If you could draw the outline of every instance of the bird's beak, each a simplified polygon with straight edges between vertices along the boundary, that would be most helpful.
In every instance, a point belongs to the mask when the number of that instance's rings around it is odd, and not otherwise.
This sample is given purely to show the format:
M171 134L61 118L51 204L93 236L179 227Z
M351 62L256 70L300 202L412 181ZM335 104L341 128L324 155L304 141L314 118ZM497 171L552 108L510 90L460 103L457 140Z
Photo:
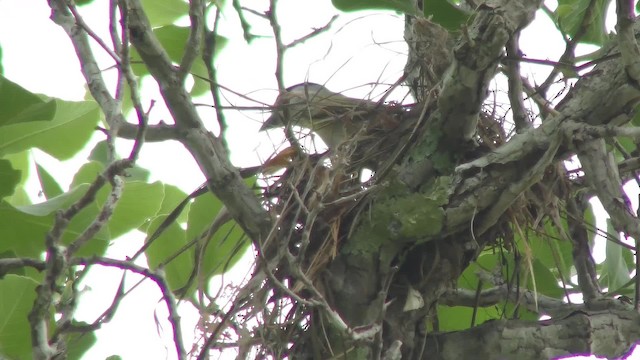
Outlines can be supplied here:
M281 114L276 110L274 110L271 115L263 124L260 129L260 131L264 131L275 128L284 127L284 123L283 123Z

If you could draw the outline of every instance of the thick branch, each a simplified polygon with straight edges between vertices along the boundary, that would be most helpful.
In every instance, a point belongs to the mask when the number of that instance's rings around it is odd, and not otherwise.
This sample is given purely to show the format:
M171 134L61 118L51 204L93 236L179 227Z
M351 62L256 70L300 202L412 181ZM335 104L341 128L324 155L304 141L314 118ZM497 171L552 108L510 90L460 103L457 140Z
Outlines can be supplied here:
M480 109L485 98L488 87L495 74L498 63L503 54L505 45L509 39L513 37L516 32L532 21L535 13L543 1L505 1L498 5L483 4L477 9L474 22L464 32L464 39L458 43L454 50L454 61L443 81L443 86L438 103L446 135L452 143L461 140L470 140L474 134Z
M147 67L159 86L162 95L173 117L181 137L181 141L194 157L205 175L209 179L209 187L220 200L224 202L231 214L253 240L266 239L271 224L270 219L251 190L245 185L236 168L230 163L228 154L221 140L215 137L205 129L188 92L186 91L181 77L152 31L151 26L143 10L139 0L127 0L129 15L129 28L132 43L136 48Z
M465 331L428 335L426 348L438 351L426 351L424 359L439 360L471 358L468 354L473 354L472 358L489 360L506 359L534 360L554 358L560 356L589 353L608 358L616 358L627 352L640 336L640 315L631 311L612 310L595 312L577 311L561 319L536 322L516 320L495 320Z

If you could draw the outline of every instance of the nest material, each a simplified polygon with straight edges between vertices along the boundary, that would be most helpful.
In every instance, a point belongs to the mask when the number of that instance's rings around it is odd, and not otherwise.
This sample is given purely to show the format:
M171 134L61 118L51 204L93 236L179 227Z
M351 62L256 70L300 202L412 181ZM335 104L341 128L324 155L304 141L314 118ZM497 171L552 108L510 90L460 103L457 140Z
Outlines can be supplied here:
M276 224L272 235L263 245L261 258L270 264L268 270L273 274L271 280L264 278L264 269L258 268L252 279L242 292L249 299L238 305L234 312L244 319L253 318L260 324L251 333L253 347L259 342L259 352L279 357L286 356L272 351L282 351L295 335L305 331L318 316L313 309L305 304L306 299L317 299L323 296L323 285L318 276L338 253L342 244L357 223L358 218L367 207L370 190L384 179L379 172L402 160L399 151L411 145L412 135L425 129L415 129L422 106L405 107L390 105L376 110L355 136L332 151L322 154L310 154L293 147L281 151L264 165L265 172L277 169L285 169L281 175L271 177L263 193L265 205L273 215ZM539 199L549 197L537 191L534 198L528 193L521 197L489 233L508 242L502 246L510 247L514 237L512 224L517 223L526 226L534 223L550 202ZM475 154L495 148L507 141L508 136L504 130L503 119L486 112L480 116L477 140L480 146L475 149ZM377 172L367 182L360 179L363 168ZM556 182L561 175L560 171L549 172L544 182Z
M354 136L336 148L324 154L309 154L289 147L267 162L266 166L272 168L288 163L283 174L275 178L271 185L265 188L264 195L266 204L277 219L277 243L282 246L286 245L289 252L298 258L298 262L307 276L312 279L336 256L342 239L349 231L357 214L356 208L367 199L365 195L374 184L380 182L381 178L375 176L367 181L362 181L361 176L365 169L374 173L380 169L390 167L390 163L400 159L395 155L399 149L403 148L419 117L419 106L403 106L393 104L380 106L366 115L366 121L361 121L362 126L354 132Z

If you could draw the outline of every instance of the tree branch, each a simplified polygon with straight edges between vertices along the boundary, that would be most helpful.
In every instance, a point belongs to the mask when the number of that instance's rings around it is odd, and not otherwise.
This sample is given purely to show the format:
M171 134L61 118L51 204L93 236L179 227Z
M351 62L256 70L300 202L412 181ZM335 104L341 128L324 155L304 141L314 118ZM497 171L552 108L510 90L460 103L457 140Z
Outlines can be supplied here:
M640 320L640 314L633 312L617 310L607 310L605 311L576 311L562 318L536 322L519 320L495 320L467 330L447 333L436 333L428 335L427 349L439 349L437 353L428 352L424 358L442 360L459 359L473 353L473 358L490 360L506 359L533 360L555 358L561 356L586 353L607 358L617 358L626 353L640 336L637 325Z
M228 153L221 141L206 130L187 91L171 61L152 31L150 24L143 10L139 0L126 0L130 22L129 27L132 43L135 47L159 86L162 95L173 118L180 134L180 140L194 157L208 180L209 187L220 200L226 205L234 219L238 222L249 237L255 241L266 238L271 226L271 221L267 214L252 191L245 185L236 168L230 163Z

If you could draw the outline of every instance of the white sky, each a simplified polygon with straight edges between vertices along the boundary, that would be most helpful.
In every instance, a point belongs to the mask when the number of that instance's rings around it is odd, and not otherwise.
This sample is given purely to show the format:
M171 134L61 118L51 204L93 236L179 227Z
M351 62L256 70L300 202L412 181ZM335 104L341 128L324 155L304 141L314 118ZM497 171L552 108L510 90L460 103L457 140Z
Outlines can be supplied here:
M285 64L285 83L289 86L306 80L326 84L331 90L344 92L348 95L365 97L371 93L372 87L361 85L379 81L393 84L402 73L407 52L403 39L403 18L392 13L344 15L334 26L332 31L290 51ZM68 100L81 100L85 95L85 86L73 48L64 32L49 19L50 11L45 1L0 0L0 41L5 76L31 91ZM123 301L115 320L98 331L98 344L86 354L85 359L99 359L118 353L124 359L175 359L175 352L171 342L171 332L163 305L158 303L159 293L153 284L146 282ZM253 34L264 36L248 45L243 40L236 14L229 10L224 17L223 34L231 40L218 59L217 66L220 83L266 104L272 103L276 96L275 67L275 52L270 29L266 22L248 14L247 18L254 25ZM152 179L177 185L189 193L205 180L190 156L178 143L169 144L145 144L138 164L152 170ZM255 165L271 153L276 134L258 134L258 129L267 115L258 112L227 112L229 127L228 140L232 148L232 161L239 166ZM306 0L281 0L281 9L288 11L279 14L286 43L324 25L335 13L328 1ZM524 53L531 57L557 59L564 49L562 39L539 35L552 24L545 18L539 15L536 23L522 35L521 42ZM119 280L118 276L94 276L88 282L88 287L82 299L79 314L89 321L108 306ZM60 163L41 153L34 154L40 162L45 160L56 179L62 179L62 186L67 187L74 172L84 163L92 144L74 160ZM90 11L84 11L85 21L99 34L105 34L108 19L105 0L96 0ZM141 236L130 233L129 239L116 240L109 254L131 254L142 242ZM162 100L153 86L147 86L142 103L148 105L150 99ZM183 317L185 329L192 328L196 320L192 312L186 311ZM157 104L152 114L152 121L170 118ZM542 72L537 78L544 78L549 69L530 65L530 74ZM211 124L216 123L213 111L202 109L203 118ZM253 1L254 10L266 10L267 1ZM230 94L235 105L254 106L259 104L242 101ZM187 351L195 333L184 331ZM121 149L125 154L130 147L130 142L120 141ZM110 64L104 54L99 54L106 69ZM154 316L161 320L162 330L155 327ZM240 277L246 270L239 266L236 271ZM379 95L384 88L373 89L373 95ZM199 103L211 103L210 99L204 98ZM128 284L134 284L132 275Z

